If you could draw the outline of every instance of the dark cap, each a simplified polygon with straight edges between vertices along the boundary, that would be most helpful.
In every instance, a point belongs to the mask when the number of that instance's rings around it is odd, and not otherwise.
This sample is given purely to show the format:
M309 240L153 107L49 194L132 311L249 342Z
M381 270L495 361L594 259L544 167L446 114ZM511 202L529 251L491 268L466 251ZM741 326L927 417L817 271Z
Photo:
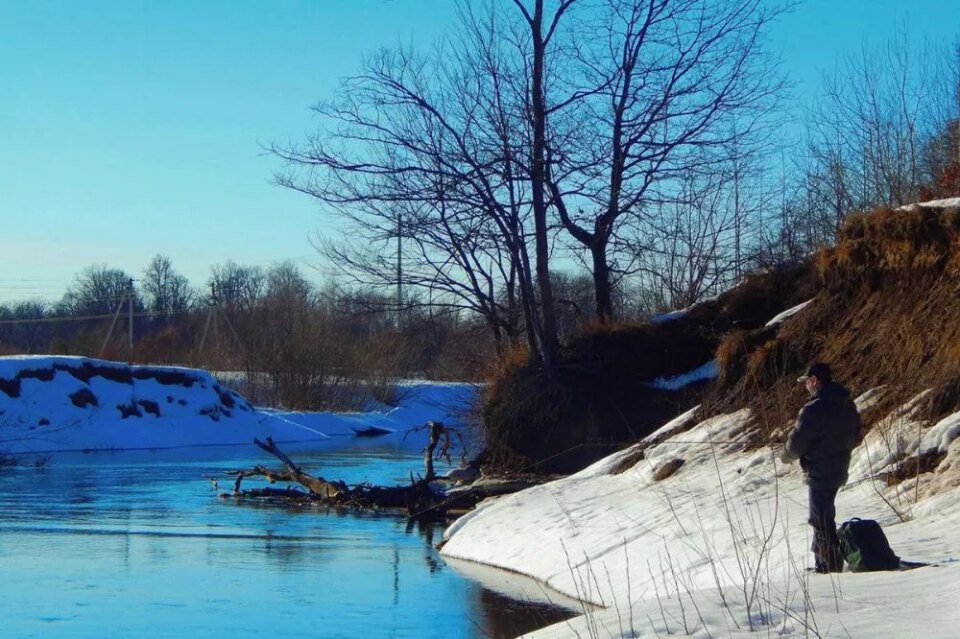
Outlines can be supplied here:
M799 382L805 382L808 378L813 377L817 378L822 383L826 383L832 381L832 373L830 368L826 363L818 362L810 365L804 375L800 376L797 380Z

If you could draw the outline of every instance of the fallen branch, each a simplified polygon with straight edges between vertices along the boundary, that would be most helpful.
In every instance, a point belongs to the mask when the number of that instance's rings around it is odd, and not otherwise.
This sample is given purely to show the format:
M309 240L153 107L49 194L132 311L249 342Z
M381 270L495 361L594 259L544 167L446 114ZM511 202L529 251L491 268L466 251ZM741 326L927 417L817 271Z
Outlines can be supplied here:
M306 472L275 444L271 437L263 441L255 438L254 443L261 449L278 459L284 465L283 469L271 469L259 464L250 469L224 471L227 475L235 477L232 494L221 494L222 497L233 497L237 499L265 499L296 505L315 504L366 509L382 509L405 510L410 518L441 518L446 512L446 503L462 505L462 499L446 500L443 492L434 488L431 483L433 463L427 463L427 478L415 480L412 476L410 485L389 487L361 484L351 487L342 481L329 481ZM263 488L257 489L242 489L242 481L250 477L263 477L270 483L287 482L297 484L307 490ZM433 449L443 428L442 424L432 422L429 426L432 440L429 456L431 462Z
M277 473L269 471L261 466L257 466L251 471L246 471L249 476L257 474L264 476L272 483L279 481L292 481L304 486L311 493L327 499L334 498L347 489L347 485L341 481L329 482L321 478L313 476L305 472L277 447L269 436L264 442L254 438L254 442L258 447L279 459L286 467L286 473Z
M428 444L424 450L425 478L415 479L411 473L409 486L376 486L365 483L350 487L344 481L329 481L306 472L275 444L271 438L253 440L257 446L283 463L283 469L271 469L259 464L250 469L224 471L227 475L235 477L232 493L221 493L224 498L264 500L293 506L316 505L362 509L384 509L405 511L410 519L442 519L451 514L460 514L472 508L480 501L488 497L521 490L544 480L531 477L495 478L479 478L479 469L475 468L477 477L471 484L443 490L434 479L433 459L441 457L449 462L453 434L460 441L460 433L438 422L429 422L418 430L427 430ZM250 477L262 477L270 483L289 482L302 488L270 488L242 489L242 481ZM214 478L208 478L216 491L218 484Z

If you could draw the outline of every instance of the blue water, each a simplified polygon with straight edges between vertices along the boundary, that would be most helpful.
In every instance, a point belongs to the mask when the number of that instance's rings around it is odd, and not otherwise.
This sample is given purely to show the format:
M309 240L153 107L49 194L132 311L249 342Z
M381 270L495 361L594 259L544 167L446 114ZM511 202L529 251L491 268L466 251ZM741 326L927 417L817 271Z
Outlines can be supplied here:
M510 637L564 618L560 612L506 599L456 574L433 548L443 529L433 525L409 525L404 517L315 509L295 510L218 498L233 483L221 471L272 462L252 447L57 457L41 468L0 468L0 637L258 637L267 635L309 637ZM291 455L311 473L348 482L405 483L421 467L422 458L403 446L359 441L318 450L290 449ZM217 491L205 477L220 478ZM248 478L248 486L264 485Z

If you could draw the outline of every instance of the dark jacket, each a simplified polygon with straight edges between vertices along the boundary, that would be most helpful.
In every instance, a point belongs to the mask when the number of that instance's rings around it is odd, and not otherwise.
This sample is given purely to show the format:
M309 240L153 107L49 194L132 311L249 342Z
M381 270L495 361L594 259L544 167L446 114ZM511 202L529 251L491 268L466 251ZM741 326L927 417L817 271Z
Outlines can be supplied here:
M839 383L831 382L824 385L800 411L796 424L786 443L783 458L787 462L799 459L808 484L829 488L842 486L846 482L852 450L858 443L861 425L859 415L848 391Z

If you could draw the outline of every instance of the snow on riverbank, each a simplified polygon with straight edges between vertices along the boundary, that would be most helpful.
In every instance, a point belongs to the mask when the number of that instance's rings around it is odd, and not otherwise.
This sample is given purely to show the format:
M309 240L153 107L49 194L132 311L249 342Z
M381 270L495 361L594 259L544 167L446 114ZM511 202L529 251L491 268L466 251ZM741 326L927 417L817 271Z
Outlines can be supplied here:
M0 357L0 452L19 454L65 451L114 451L140 449L167 449L200 446L250 444L254 437L272 437L279 442L319 441L333 436L354 434L353 428L376 426L401 433L433 419L456 425L459 412L469 404L473 391L472 385L423 382L405 382L398 407L377 407L369 412L345 414L279 411L254 407L236 393L220 385L208 372L196 369L160 366L132 366L88 358L52 356Z
M868 479L846 486L837 497L838 521L855 516L879 520L896 552L904 559L942 564L905 572L831 575L811 575L804 570L811 562L806 490L799 467L782 465L771 448L746 452L739 439L749 416L748 410L705 420L686 432L677 432L689 414L660 429L664 442L645 449L643 459L621 474L610 474L645 444L618 453L573 476L482 504L448 528L443 555L523 573L548 588L603 608L534 633L534 637L747 637L765 635L844 637L955 637L960 620L960 506L955 481L923 476L919 491L912 480L892 489ZM942 449L950 434L948 464L960 457L954 417L931 429L929 439ZM683 459L680 469L663 481L655 481L654 473ZM874 456L867 450L857 449L853 464L868 465L859 456Z
M659 377L649 384L651 387L668 390L677 390L695 382L716 378L718 375L716 360L712 360L693 370L686 373L668 378Z
M354 429L376 426L400 434L419 427L432 420L441 421L448 425L455 426L462 424L462 414L470 408L476 388L473 384L449 382L424 382L408 381L402 383L399 390L400 401L397 407L376 406L365 412L347 413L279 411L268 409L260 409L262 413L270 419L290 423L300 427L321 432L329 436L354 435Z

